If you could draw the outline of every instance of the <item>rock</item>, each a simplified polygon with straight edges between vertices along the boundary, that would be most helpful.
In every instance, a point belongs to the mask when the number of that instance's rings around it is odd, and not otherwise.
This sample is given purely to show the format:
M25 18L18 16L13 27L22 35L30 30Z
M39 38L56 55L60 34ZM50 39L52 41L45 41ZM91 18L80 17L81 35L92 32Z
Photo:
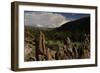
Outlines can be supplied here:
M45 36L43 32L41 31L40 30L39 41L36 42L36 48L37 46L36 50L36 58L37 60L41 60L42 58L42 60L46 59L47 52L45 44L46 43L45 38ZM38 44L39 45L37 45L37 44Z
M42 31L40 31L39 44L39 50L40 50L42 54L46 54L46 50L45 43L45 37Z
M72 48L72 44L70 38L68 36L64 41L64 45L63 50L64 48L64 53L65 53L68 59L72 59L74 55Z
M32 48L31 48L27 45L25 45L25 50L24 51L25 57L25 61L27 59L28 55L32 53Z
M73 58L73 59L77 59L78 57L78 52L75 44L72 49L73 51L73 55L74 53Z
M89 58L90 56L90 40L89 35L85 35L85 39L82 45L83 49L84 48L82 57L85 58Z
M53 59L51 53L50 49L48 48L46 48L46 54L47 60L52 60Z

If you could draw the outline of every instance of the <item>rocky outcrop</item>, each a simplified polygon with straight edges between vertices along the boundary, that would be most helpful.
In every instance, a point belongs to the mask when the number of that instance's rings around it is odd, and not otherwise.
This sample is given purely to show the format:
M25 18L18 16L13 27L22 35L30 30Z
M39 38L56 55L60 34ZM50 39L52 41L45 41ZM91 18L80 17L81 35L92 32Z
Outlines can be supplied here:
M45 36L42 31L40 31L39 42L39 52L40 50L41 54L46 55L46 51L45 40Z
M39 41L35 43L39 45L36 45L37 48L36 48L36 59L37 59L37 61L41 61L41 60L52 60L52 56L51 56L50 49L48 47L46 47L46 45L45 45L45 36L42 31L40 31ZM38 43L39 43L39 44Z
M67 37L63 40L62 44L63 42L63 46L61 47L62 46L57 46L59 47L55 49L57 50L52 50L52 48L49 48L46 44L46 40L45 35L43 31L40 31L38 35L37 33L37 37L36 35L35 38L33 42L36 44L34 44L35 48L35 54L33 57L32 51L32 47L29 47L29 44L25 44L25 60L30 61L38 61L53 60L58 60L73 59L79 59L90 58L90 41L89 37L90 39L89 35L85 35L85 38L81 45L77 47L77 46L75 43L73 46L73 43L69 37Z

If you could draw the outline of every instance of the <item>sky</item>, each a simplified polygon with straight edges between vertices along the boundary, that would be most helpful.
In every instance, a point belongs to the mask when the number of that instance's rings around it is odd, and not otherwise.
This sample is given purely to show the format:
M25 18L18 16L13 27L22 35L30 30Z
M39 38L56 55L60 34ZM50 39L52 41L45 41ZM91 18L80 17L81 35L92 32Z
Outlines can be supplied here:
M59 27L65 23L76 20L81 18L90 16L90 14L75 13L62 13L58 12L60 13L56 12L47 12L33 11L24 11L24 22L25 26L41 27L50 28L54 28Z

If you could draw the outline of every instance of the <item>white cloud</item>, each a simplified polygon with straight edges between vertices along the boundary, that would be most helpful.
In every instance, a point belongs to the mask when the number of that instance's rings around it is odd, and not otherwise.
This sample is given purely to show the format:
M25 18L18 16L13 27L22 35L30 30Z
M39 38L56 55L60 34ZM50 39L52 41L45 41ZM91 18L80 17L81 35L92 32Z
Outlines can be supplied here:
M29 26L40 27L44 27L53 28L58 27L65 23L71 21L67 19L63 16L64 15L53 13L39 12L25 12L25 25Z

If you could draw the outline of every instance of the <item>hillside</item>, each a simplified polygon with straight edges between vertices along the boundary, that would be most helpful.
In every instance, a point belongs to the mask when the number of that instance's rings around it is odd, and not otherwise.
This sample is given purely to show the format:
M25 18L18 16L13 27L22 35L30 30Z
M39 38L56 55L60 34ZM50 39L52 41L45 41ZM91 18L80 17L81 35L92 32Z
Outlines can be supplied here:
M90 33L90 17L85 17L83 18L82 18L78 20L67 23L64 24L60 27L55 29L55 30L62 31L71 31L71 32L75 31L87 33Z

